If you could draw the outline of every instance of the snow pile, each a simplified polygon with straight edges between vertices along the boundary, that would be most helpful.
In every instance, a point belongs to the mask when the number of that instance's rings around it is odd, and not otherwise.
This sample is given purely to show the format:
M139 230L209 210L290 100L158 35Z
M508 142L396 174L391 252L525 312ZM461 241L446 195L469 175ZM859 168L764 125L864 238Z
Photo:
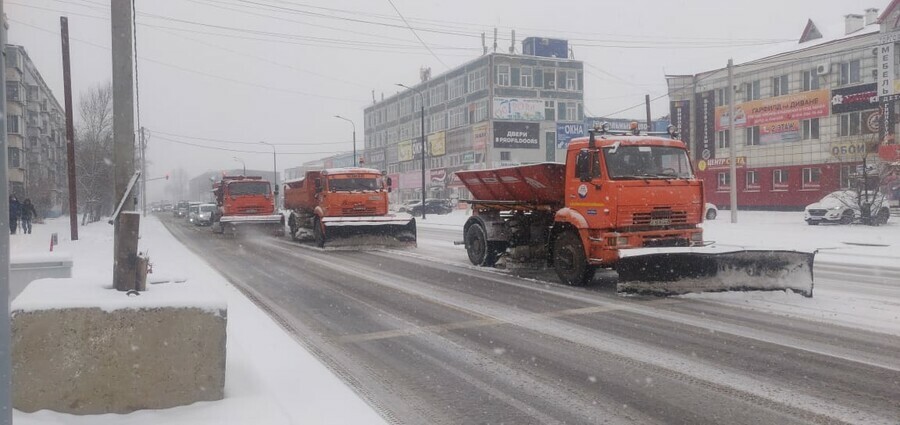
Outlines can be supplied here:
M349 388L265 314L213 269L173 238L156 218L148 217L141 220L140 251L149 253L154 272L147 281L167 281L161 284L148 284L148 291L133 298L110 289L102 289L97 282L112 283L112 226L102 222L79 227L79 241L70 242L67 218L49 220L43 225L35 225L33 235L12 235L11 250L17 255L48 253L50 233L57 232L60 244L54 250L74 258L73 273L69 288L61 288L58 281L49 279L37 282L38 287L26 289L14 305L37 309L54 307L41 304L25 292L36 293L49 288L66 291L73 305L93 297L112 297L116 301L105 303L112 308L131 307L145 303L163 303L171 305L186 301L178 299L177 294L194 304L192 298L203 293L225 301L228 307L228 327L225 399L214 402L203 402L171 409L138 411L127 415L114 414L79 416L43 411L28 414L14 410L14 422L18 425L144 425L164 423L173 425L214 424L304 424L343 423L376 424L385 422Z

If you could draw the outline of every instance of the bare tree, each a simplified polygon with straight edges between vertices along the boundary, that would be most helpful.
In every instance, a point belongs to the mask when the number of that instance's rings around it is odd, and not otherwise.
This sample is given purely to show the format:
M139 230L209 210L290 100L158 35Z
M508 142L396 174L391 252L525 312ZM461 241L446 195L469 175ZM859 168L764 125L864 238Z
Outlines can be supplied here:
M108 82L91 88L82 94L79 104L79 114L81 119L76 138L76 167L78 199L84 215L81 223L99 221L102 215L110 213L114 204L112 182L113 171L112 152L113 143L112 122L113 117L112 104L112 85Z

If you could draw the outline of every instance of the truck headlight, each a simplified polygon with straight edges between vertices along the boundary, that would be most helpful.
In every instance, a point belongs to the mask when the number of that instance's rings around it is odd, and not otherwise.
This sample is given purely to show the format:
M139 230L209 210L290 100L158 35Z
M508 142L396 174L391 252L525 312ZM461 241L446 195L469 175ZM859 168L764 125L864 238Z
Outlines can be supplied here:
M703 237L702 232L691 233L691 241L694 242L701 242L703 241Z

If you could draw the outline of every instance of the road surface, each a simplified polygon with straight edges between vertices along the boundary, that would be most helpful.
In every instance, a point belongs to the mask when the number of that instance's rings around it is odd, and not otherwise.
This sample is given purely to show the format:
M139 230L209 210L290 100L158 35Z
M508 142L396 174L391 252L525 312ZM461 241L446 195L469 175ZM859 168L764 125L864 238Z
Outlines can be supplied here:
M469 266L463 250L450 242L459 237L458 229L419 226L419 247L407 250L344 251L322 250L281 238L228 239L166 217L161 218L173 234L254 300L391 423L414 424L587 424L718 423L741 424L897 424L900 418L900 337L746 310L698 299L618 297L608 279L600 278L589 288L558 286L549 272L524 272L525 277Z

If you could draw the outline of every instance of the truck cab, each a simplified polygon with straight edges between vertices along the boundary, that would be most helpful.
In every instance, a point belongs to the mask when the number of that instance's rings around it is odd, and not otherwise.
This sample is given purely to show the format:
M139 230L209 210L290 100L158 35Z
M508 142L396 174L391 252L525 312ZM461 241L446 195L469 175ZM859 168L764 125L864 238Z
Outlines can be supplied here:
M223 216L233 216L267 214L275 214L275 199L269 182L260 177L242 176L225 176L214 188L214 192L219 209L219 213Z

